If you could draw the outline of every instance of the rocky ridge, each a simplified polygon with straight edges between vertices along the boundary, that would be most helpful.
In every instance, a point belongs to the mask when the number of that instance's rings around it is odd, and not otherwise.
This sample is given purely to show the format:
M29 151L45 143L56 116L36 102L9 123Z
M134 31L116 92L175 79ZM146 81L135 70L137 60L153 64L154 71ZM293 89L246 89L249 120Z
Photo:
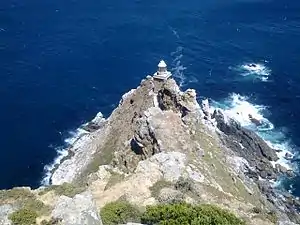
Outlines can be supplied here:
M59 224L77 225L82 224L102 224L98 212L105 204L123 198L143 209L147 205L162 203L170 203L182 200L191 203L211 203L230 210L240 217L244 218L247 224L274 224L268 218L257 214L254 209L258 209L262 212L275 212L278 216L278 224L290 224L299 223L298 213L294 210L298 206L298 201L292 196L287 193L282 193L278 198L278 192L273 189L269 180L276 180L281 173L292 174L283 168L273 167L271 161L277 161L276 151L268 146L264 141L253 132L241 127L236 121L226 116L219 108L212 113L208 100L203 101L200 106L197 101L196 91L189 89L182 93L174 79L169 79L165 81L156 80L149 75L140 85L123 96L118 106L108 119L104 119L100 114L92 121L83 127L86 131L69 149L70 155L53 172L50 187L30 191L30 197L42 202L50 210L38 219L38 223L43 220L56 219ZM21 207L20 198L2 197L0 203L0 214L2 218L3 224L11 224L8 218L8 214ZM70 193L59 192L66 182L72 184L72 196L65 196Z

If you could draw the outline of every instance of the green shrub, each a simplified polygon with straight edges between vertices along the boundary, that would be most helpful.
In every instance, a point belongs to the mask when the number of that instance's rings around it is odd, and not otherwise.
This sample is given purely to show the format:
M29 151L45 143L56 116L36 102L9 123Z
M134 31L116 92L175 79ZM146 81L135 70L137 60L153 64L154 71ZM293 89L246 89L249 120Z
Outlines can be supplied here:
M191 179L190 178L180 177L176 183L175 186L176 189L181 191L185 193L186 192L193 191L193 183Z
M233 214L227 211L216 206L210 205L205 205L193 206L189 204L183 203L178 203L178 204L150 206L146 208L146 211L141 218L141 222L145 224L175 225L199 225L197 224L206 225L243 225L246 223L238 218Z
M33 199L28 199L21 203L21 204L25 210L26 209L37 212L39 216L40 215L45 215L49 213L50 213L50 207L44 204L42 201L32 198Z
M38 216L38 214L34 211L29 209L23 208L9 215L9 219L12 221L13 225L31 225L36 224L36 219Z
M132 205L129 203L125 201L119 201L121 200L113 202L112 202L105 205L100 212L103 224L106 225L110 225L121 224L129 222L139 222L141 214L138 209L137 209Z

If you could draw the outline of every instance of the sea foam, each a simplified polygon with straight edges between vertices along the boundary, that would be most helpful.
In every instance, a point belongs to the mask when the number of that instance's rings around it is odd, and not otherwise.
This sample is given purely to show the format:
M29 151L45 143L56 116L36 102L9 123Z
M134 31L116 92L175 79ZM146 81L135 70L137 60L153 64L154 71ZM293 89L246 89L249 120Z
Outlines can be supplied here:
M57 152L57 156L56 157L52 163L45 166L44 169L44 174L45 174L41 182L41 186L46 186L50 184L50 180L54 169L58 166L60 165L64 158L66 158L69 154L69 150L68 152L69 147L73 146L84 145L86 140L83 137L85 134L90 133L85 130L81 128L79 128L74 131L70 131L67 136L64 140L64 144L63 145L58 147L54 147L54 148Z
M62 163L63 159L65 159L69 154L69 148L71 147L75 150L80 148L86 145L86 143L90 141L90 136L88 136L89 132L84 129L81 128L89 123L85 123L74 131L70 131L67 136L64 140L64 144L62 146L56 147L54 148L57 152L57 156L51 164L45 166L44 169L44 174L45 174L41 182L41 185L45 186L50 184L50 180L54 169ZM100 124L105 121L105 118L104 118L102 113L100 112L90 121L96 124Z
M234 67L230 67L228 68L236 72L245 79L256 79L265 82L269 81L269 78L271 74L271 69L268 68L265 64L261 63L255 63L251 62L253 63L245 63Z

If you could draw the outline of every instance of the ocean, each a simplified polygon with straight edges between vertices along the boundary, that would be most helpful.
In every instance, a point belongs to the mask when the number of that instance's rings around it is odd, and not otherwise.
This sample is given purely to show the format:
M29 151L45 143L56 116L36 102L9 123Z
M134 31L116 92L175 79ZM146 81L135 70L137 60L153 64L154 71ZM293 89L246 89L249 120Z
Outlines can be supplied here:
M213 106L222 108L246 127L255 131L276 149L282 149L280 163L297 170L300 141L300 40L300 2L295 0L241 0L165 1L124 1L35 0L27 1L13 0L0 2L0 105L0 123L2 127L0 134L0 188L10 188L16 186L26 186L37 187L42 185L47 172L60 152L64 155L64 148L76 133L76 129L82 124L90 120L100 111L107 117L116 106L122 94L139 85L141 79L154 72L160 59L165 60L182 89L195 88L200 99L208 98ZM282 180L281 185L300 197L300 176L287 180ZM259 126L254 126L249 121L249 114L264 122ZM284 160L285 152L292 152L293 160Z

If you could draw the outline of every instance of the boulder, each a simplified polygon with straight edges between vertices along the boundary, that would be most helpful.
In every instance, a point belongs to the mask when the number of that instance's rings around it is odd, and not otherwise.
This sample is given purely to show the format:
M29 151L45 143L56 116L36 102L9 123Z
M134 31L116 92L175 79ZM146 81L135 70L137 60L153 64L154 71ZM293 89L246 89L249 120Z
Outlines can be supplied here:
M65 196L61 196L58 201L54 209L51 214L52 218L56 219L60 219L62 225L84 225L82 224L91 225L102 225L101 219L97 209L93 201L92 196L90 192L83 192L85 193L77 194L74 198L70 198Z
M205 116L209 119L211 118L210 109L209 103L208 99L204 99L206 100L202 100L201 105L202 110Z
M288 170L286 170L288 169L283 166L279 164L276 164L275 167L278 172L282 174L286 174Z
M183 193L177 190L175 190L171 188L162 188L158 197L158 201L161 203L165 204L169 204L181 202L184 200L184 196Z
M13 213L14 209L15 210L11 205L7 204L3 205L0 205L0 224L3 225L11 225L11 221L8 218L9 214Z

